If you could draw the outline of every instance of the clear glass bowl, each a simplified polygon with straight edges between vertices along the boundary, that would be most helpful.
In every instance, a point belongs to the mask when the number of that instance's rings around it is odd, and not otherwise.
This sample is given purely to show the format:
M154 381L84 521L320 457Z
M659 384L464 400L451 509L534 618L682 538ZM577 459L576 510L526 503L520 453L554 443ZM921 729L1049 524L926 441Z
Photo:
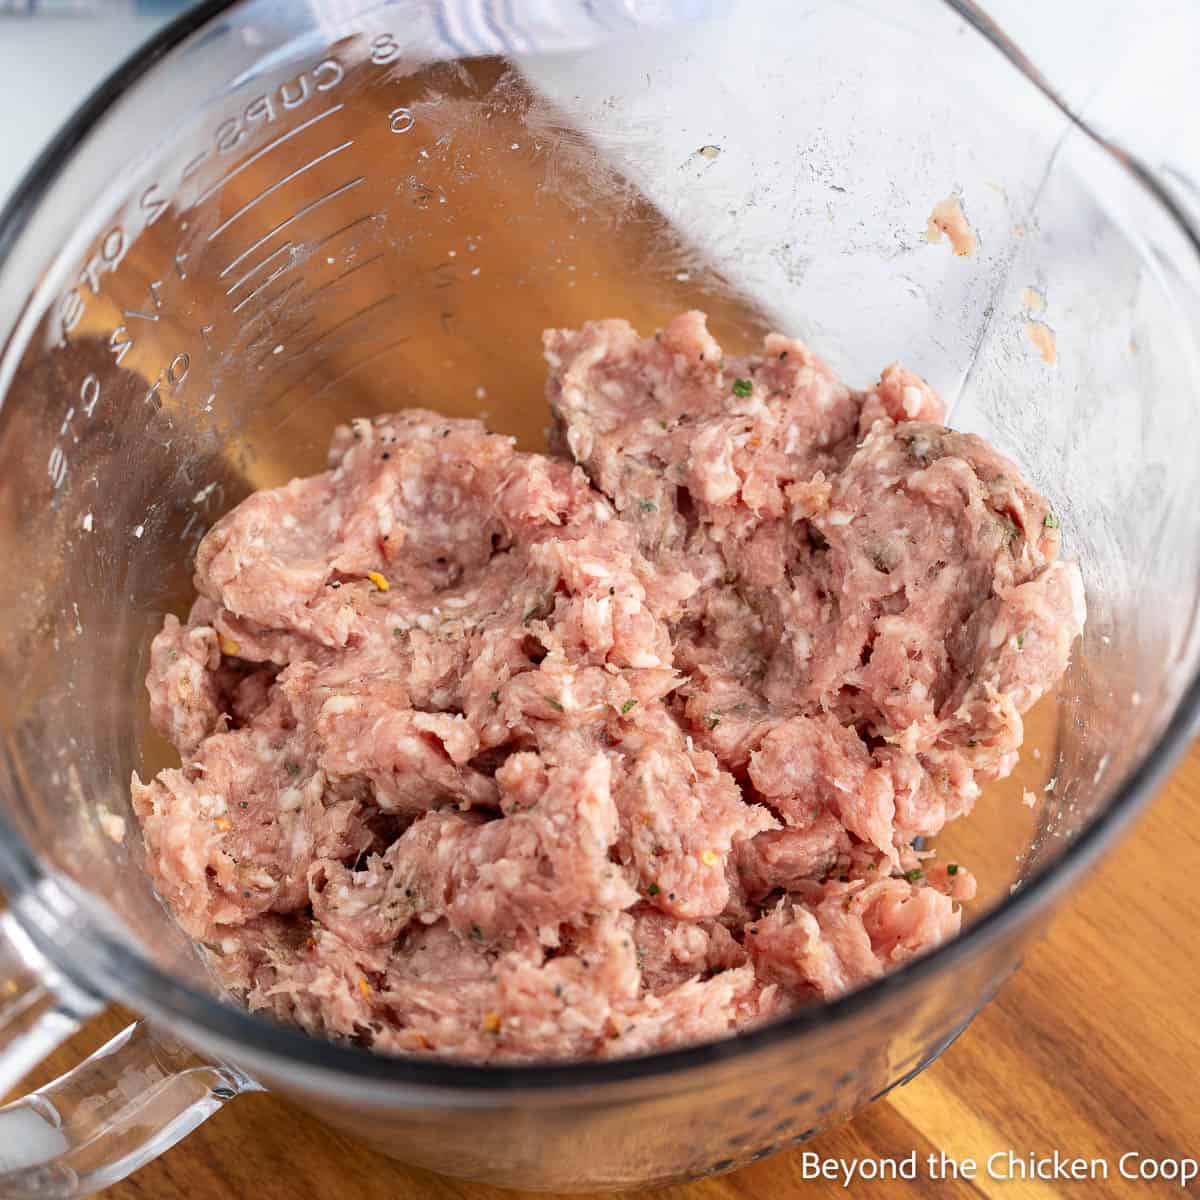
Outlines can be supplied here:
M0 921L0 970L17 1002L0 1008L0 1081L7 1081L101 1003L120 1000L150 1020L72 1076L0 1113L0 1130L52 1130L48 1150L0 1151L0 1195L75 1195L120 1177L254 1081L276 1088L390 1154L436 1170L515 1186L597 1190L689 1178L760 1157L844 1118L929 1062L992 996L1051 907L1150 794L1184 741L1199 705L1200 475L1197 235L1158 181L1076 127L972 19L940 0L809 3L798 16L784 0L505 5L472 0L306 6L252 0L202 5L170 28L101 88L41 160L0 220L0 731L0 875L11 909ZM543 444L541 328L620 314L648 331L686 307L703 307L727 348L747 350L768 327L804 337L856 385L899 356L943 390L955 424L992 439L1050 496L1087 580L1091 620L1063 686L1031 716L1022 766L939 841L985 884L961 937L867 988L744 1037L635 1060L510 1068L380 1058L267 1023L222 1000L143 877L127 782L170 761L146 723L147 645L165 610L187 607L192 553L208 524L248 492L319 468L334 423L415 403L488 419L532 449ZM980 240L970 258L925 239L931 208L956 192Z

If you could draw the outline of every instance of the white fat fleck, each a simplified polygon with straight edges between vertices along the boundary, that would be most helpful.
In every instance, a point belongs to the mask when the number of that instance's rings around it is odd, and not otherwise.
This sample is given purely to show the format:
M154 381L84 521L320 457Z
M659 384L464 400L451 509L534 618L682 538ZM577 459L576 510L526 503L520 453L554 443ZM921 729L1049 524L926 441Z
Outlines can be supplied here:
M727 411L732 415L759 416L768 412L762 396L756 392L746 398L737 398L734 403L727 406Z
M556 369L560 367L562 363L561 357L555 352L547 348L544 352L544 358L548 365Z
M355 698L347 696L335 696L324 702L323 711L329 714L343 714L354 710L357 706Z
M1135 690L1130 694L1130 702L1133 707L1139 707L1142 702L1142 696L1140 692Z
M1054 791L1057 783L1057 776L1052 776L1048 782L1044 786L1043 791L1048 793Z
M223 954L228 955L235 953L240 949L240 942L235 938L225 938L220 943L220 948Z
M612 573L607 564L600 560L584 559L578 562L577 567L584 575L593 580L600 581L609 579Z
M1106 771L1111 758L1110 754L1106 752L1099 761L1095 772L1093 776L1093 783L1098 783Z
M694 744L692 736L690 734L685 736L685 742L688 753L694 753Z
M280 812L291 812L300 808L303 802L303 790L298 787L292 786L284 789L280 794L278 806Z
M306 824L302 821L297 821L292 828L290 842L291 858L295 861L303 861L309 854L311 847L311 841Z
M812 651L812 638L805 630L797 629L793 634L792 639L793 651L797 660L805 661L810 658Z
M1068 572L1068 578L1072 608L1072 613L1077 629L1082 630L1086 620L1087 610L1085 592L1081 574L1077 562L1056 563L1052 569L1064 570Z
M1024 789L1022 795L1023 804L1027 807L1032 809L1036 804L1036 798L1035 793L1028 789Z
M133 529L133 536L138 539L140 539L144 536L145 529L144 525L140 524Z
M419 479L414 476L406 476L401 483L401 490L406 501L414 506L423 505L426 499L426 493Z
M422 613L416 619L417 626L423 631L428 633L433 631L436 628L437 624L432 615L427 613Z
M100 805L97 811L97 822L101 832L115 844L120 844L124 841L126 830L126 823L125 819L114 813L105 806Z
M920 411L923 397L920 389L914 386L907 386L903 388L902 399L902 407L905 415L912 419L916 417Z
M927 696L927 689L923 682L918 680L913 682L908 692L914 701L923 701Z
M81 523L84 531L88 532L92 532L94 523L93 514L90 510L84 516Z
M797 424L792 423L788 425L784 448L785 455L789 456L793 455L799 446L800 436L800 430Z
M850 514L841 510L833 510L828 515L826 519L829 525L835 527L840 527L850 524L852 518Z
M661 660L659 657L644 650L639 650L630 655L630 666L636 669L642 669L655 668L662 665Z
M224 796L205 793L200 796L199 803L201 810L207 814L215 817L223 815L229 810Z
M1040 748L1034 747L1031 752L1034 760L1040 761L1041 757L1042 757Z
M573 458L577 461L584 459L589 455L592 443L589 435L578 426L572 426L567 433L567 442Z

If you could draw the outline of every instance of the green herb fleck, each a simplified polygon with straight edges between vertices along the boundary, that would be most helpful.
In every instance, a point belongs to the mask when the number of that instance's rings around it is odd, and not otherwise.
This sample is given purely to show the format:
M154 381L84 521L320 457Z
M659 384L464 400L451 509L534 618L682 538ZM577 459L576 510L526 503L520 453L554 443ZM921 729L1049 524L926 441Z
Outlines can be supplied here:
M665 432L668 428L668 424L666 420L660 419L658 422L660 428Z
M397 626L392 629L393 636L398 637L402 637L404 633L403 627Z
M655 882L651 882L646 889L648 895L653 896L660 894L661 890L660 886Z
M300 772L300 765L296 762L292 761L288 761L284 763L285 769L290 776L294 778L298 776Z
M549 697L545 697L548 704L556 711L561 713L565 711L563 705L558 701Z
M1016 636L1016 645L1018 650L1022 649L1027 635L1028 630L1023 630Z
M959 870L959 865L956 863L950 863L947 867L947 874L950 876L956 876Z
M922 869L913 869L904 873L904 879L910 883L915 883L924 877Z
M639 501L639 507L643 513L649 513L657 511L657 505L652 501L644 499Z
M873 871L877 869L878 864L873 861L868 864L866 869L869 871Z
M736 378L733 384L732 389L734 395L743 398L748 397L752 394L753 388L752 380L742 378Z
M1047 512L1043 520L1043 527L1050 529L1059 528L1059 522L1052 510Z
M720 724L721 718L717 713L709 713L704 718L706 726L709 730L713 730Z
M620 711L622 715L628 714L638 703L637 699L630 699L622 704Z
M489 694L489 698L493 705L498 704L499 700L499 691L493 691Z

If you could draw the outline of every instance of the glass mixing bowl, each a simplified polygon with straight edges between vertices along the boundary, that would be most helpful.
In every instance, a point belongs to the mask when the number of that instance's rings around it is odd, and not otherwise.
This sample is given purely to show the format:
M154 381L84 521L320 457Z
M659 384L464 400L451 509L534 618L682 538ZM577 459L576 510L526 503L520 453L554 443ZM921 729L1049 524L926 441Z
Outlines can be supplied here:
M998 988L1051 908L1147 797L1183 744L1198 705L1200 272L1196 235L1165 185L1064 116L979 13L942 2L659 0L618 4L415 0L302 5L254 0L203 5L166 31L99 90L38 164L0 221L0 877L10 908L0 920L0 1092L103 1003L121 1001L146 1018L68 1076L0 1111L0 1195L76 1195L117 1179L248 1087L275 1088L388 1153L435 1170L510 1185L597 1190L693 1177L758 1158L841 1120L930 1062ZM961 937L858 992L739 1038L634 1060L511 1068L383 1058L273 1025L223 1000L144 878L127 785L170 761L146 723L147 645L165 610L187 607L191 555L207 526L248 492L319 468L334 423L413 404L478 415L532 447L543 444L541 328L622 314L646 332L686 307L704 307L727 348L748 349L769 326L804 337L856 385L899 356L943 390L955 424L992 439L1050 496L1088 583L1091 619L1063 686L1031 716L1023 765L939 842L985 882ZM971 258L925 240L931 207L957 193L980 240Z

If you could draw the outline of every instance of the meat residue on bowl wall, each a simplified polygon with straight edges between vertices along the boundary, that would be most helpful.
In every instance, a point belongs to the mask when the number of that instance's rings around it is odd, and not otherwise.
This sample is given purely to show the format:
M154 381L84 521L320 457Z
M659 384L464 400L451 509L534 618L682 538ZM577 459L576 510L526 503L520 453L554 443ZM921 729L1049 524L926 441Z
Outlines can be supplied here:
M1046 299L1043 293L1036 288L1028 286L1022 289L1020 296L1022 306L1032 315L1039 315L1046 310Z
M931 243L936 243L947 237L955 256L965 257L973 255L978 245L977 235L967 219L962 207L960 197L957 193L953 193L934 206L927 223L926 240Z
M1056 336L1053 329L1041 319L1047 308L1047 301L1044 293L1032 286L1026 286L1020 292L1020 302L1027 319L1024 326L1025 334L1047 365L1054 365L1057 361L1057 351Z
M1048 325L1040 321L1029 320L1025 325L1025 332L1027 337L1040 354L1044 362L1050 365L1054 365L1058 358L1055 332Z

